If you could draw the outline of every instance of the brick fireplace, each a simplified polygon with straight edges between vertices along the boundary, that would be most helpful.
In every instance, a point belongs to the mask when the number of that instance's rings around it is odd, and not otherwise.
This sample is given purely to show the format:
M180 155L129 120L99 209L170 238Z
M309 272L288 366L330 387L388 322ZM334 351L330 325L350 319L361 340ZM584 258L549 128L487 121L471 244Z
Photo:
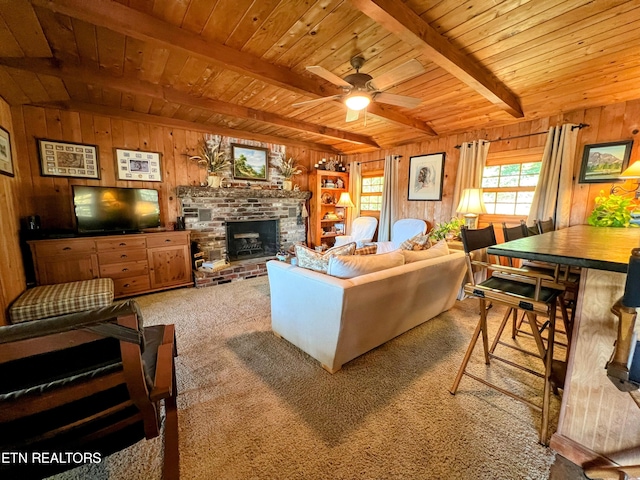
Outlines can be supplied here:
M279 248L287 249L292 243L305 241L305 226L301 208L312 194L307 191L261 190L245 188L225 188L213 189L208 187L178 186L177 195L180 200L186 228L191 231L191 239L204 254L206 260L215 260L229 258L231 263L228 268L213 272L196 272L196 286L200 287L219 284L257 276L266 275L266 261L272 259ZM261 232L269 224L271 233ZM239 253L234 245L244 248ZM229 239L229 232L237 237ZM262 247L256 247L259 241ZM230 248L229 241L234 246Z
M246 260L251 258L272 257L276 254L279 248L279 219L254 220L226 220L226 247L227 255L230 261Z

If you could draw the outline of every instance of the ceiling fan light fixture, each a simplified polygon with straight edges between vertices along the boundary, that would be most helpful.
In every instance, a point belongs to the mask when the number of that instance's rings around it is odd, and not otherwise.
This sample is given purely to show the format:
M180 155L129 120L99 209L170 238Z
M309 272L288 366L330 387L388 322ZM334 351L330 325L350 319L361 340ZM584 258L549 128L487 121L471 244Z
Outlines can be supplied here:
M346 97L345 102L346 106L350 109L356 111L361 110L365 108L369 105L371 101L371 97L367 93L361 92L356 92Z

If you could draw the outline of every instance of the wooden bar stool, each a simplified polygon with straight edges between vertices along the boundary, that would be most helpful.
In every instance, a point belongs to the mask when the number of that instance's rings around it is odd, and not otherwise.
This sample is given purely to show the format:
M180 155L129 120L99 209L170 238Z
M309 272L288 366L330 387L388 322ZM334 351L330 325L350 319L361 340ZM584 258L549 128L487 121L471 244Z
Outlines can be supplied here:
M556 312L558 301L562 296L563 292L561 288L553 288L553 276L543 273L532 272L522 269L488 262L472 261L471 254L496 244L495 234L492 224L486 228L475 230L463 228L461 234L467 261L469 282L464 287L465 293L479 299L480 309L480 316L471 340L450 391L454 396L464 375L524 403L541 412L542 416L539 438L540 443L547 445L548 441L549 407L551 389L561 385L564 379L554 375L553 358ZM543 362L544 374L540 374L511 360L505 359L494 354L489 347L487 320L487 301L507 306L507 310L494 340L494 346L499 339L510 316L517 310L525 311L538 352L538 356ZM543 402L541 406L513 392L503 388L466 370L480 334L482 339L485 364L489 366L492 359L527 372L542 376L544 380ZM536 320L537 316L548 319L548 342L543 342ZM491 276L479 283L474 282L474 266L491 270ZM524 351L522 353L535 354Z
M557 333L564 334L567 340L566 343L557 342L557 344L569 349L575 315L575 302L577 298L580 277L578 272L574 272L567 266L561 266L557 264L550 264L542 262L523 261L521 267L532 271L543 272L554 276L554 284L559 284L565 292L563 296L563 301L560 306L561 308L564 330L558 330ZM519 226L512 227L508 227L503 222L503 234L505 242L510 241L529 236L531 231L526 225L524 221L521 221ZM512 330L512 339L519 333L529 333L521 330L523 317L513 323ZM510 265L512 264L510 257L509 259ZM541 225L540 221L537 225Z

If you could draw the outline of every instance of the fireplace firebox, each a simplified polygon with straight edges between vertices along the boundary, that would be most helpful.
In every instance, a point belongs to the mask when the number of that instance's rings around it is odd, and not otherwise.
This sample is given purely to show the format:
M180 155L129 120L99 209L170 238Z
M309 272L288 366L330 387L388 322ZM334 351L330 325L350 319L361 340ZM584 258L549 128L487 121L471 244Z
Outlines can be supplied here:
M279 219L262 219L260 220L226 220L226 233L227 253L230 261L271 256L275 256L279 247Z

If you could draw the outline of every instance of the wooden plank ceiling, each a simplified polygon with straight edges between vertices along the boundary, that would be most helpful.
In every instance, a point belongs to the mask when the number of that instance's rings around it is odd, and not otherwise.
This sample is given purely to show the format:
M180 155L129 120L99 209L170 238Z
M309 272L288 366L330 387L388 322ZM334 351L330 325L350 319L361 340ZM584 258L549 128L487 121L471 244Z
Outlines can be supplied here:
M640 2L624 0L120 0L0 0L0 95L12 105L36 104L186 125L247 138L267 139L336 152L353 153L481 128L493 127L569 111L640 98ZM419 98L419 106L409 109L374 102L358 121L345 122L345 108L338 100L294 109L293 103L343 93L342 89L306 71L305 66L318 65L341 77L355 72L349 60L358 54L366 59L362 71L376 77L414 58L424 66L425 72L385 91Z

